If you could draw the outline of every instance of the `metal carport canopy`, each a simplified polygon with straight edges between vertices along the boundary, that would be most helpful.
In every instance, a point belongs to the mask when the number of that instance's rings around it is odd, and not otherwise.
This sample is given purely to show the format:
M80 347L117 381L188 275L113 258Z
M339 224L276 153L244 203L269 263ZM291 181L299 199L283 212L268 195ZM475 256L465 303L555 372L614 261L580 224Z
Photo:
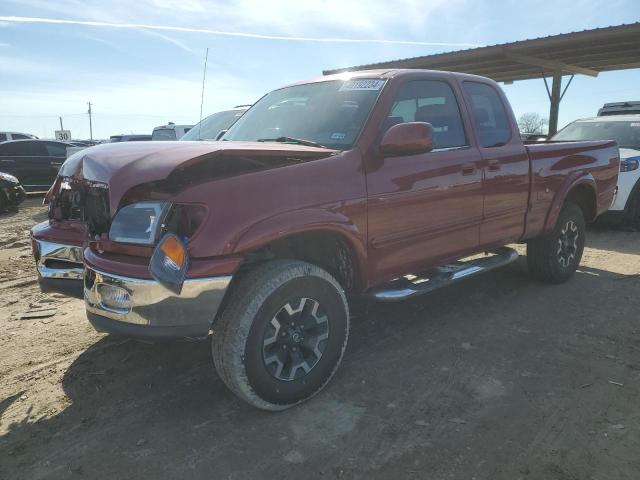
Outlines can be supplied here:
M636 68L640 68L640 23L622 25L581 31L464 50L403 59L323 71L324 75L359 70L392 68L406 68L442 70L482 75L498 82L511 83L518 80L542 78L546 81L546 76L551 76L553 81L551 90L546 86L550 101L549 134L557 132L557 127L559 104L565 92L561 92L562 76L580 74L596 77L600 72Z

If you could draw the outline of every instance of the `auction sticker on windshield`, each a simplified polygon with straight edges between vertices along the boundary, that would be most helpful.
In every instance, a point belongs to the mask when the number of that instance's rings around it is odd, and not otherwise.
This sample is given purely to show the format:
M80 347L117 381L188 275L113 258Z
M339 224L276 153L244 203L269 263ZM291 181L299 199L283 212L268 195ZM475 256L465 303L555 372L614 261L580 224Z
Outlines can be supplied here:
M344 82L339 91L367 90L378 90L384 85L385 81L384 80L364 79L359 80L349 80Z

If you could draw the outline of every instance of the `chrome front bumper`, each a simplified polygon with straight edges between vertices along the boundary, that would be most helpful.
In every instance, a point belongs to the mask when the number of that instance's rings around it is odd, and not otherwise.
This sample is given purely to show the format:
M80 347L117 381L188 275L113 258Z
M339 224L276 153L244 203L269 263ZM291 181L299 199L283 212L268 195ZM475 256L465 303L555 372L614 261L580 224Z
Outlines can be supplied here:
M150 280L127 277L102 272L86 267L84 278L84 297L88 318L97 330L139 337L206 337L220 306L232 276L220 276L185 280L180 296L175 294L154 280ZM119 304L114 306L113 297L114 292L118 293Z
M83 276L83 247L58 243L34 239L36 248L36 265L39 276L43 279L57 279L82 280Z

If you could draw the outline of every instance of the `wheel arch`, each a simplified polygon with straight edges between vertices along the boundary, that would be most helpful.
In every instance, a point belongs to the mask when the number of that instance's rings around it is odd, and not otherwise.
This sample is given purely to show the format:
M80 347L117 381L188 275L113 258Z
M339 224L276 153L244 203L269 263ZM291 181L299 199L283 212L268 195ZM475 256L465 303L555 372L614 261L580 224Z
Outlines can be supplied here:
M591 173L583 173L579 172L568 177L556 194L550 208L545 224L544 233L548 233L552 231L556 223L563 205L569 200L577 204L582 210L587 223L593 222L596 219L598 210L596 188L596 182Z
M257 262L278 258L288 258L301 260L318 265L326 270L338 280L347 292L356 292L364 290L367 284L366 267L366 246L364 235L352 221L342 214L323 210L303 210L291 213L279 215L255 224L244 232L230 249L230 253L241 255L245 257L242 268L246 269Z

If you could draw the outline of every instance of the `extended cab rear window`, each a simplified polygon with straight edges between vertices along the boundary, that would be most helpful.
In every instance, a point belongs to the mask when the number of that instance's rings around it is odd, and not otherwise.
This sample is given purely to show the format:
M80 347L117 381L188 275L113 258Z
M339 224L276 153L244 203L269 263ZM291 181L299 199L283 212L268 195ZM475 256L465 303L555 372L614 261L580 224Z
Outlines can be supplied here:
M472 112L472 116L475 127L478 134L480 145L485 148L498 147L505 145L511 138L511 127L503 103L495 89L488 84L477 82L466 81L462 84L469 99Z

